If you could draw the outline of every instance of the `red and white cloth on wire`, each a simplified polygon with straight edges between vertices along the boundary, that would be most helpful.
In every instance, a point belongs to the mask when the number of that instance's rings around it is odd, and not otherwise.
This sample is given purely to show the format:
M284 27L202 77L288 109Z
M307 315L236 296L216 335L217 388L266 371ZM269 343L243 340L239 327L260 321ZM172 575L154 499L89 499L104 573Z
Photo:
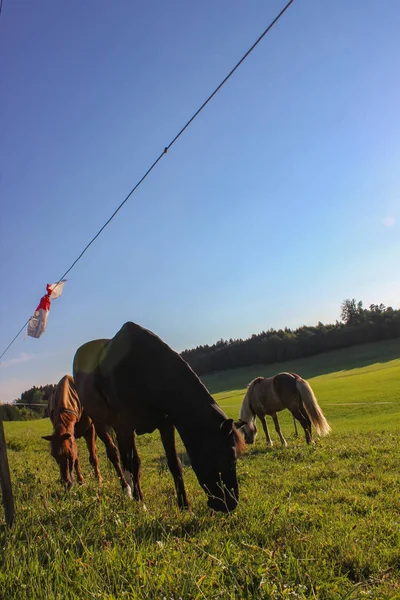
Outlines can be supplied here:
M57 299L62 293L64 285L66 280L61 280L60 282L53 284L46 284L47 293L41 298L40 302L30 320L27 329L27 336L38 338L43 334L46 328L51 304L51 299Z

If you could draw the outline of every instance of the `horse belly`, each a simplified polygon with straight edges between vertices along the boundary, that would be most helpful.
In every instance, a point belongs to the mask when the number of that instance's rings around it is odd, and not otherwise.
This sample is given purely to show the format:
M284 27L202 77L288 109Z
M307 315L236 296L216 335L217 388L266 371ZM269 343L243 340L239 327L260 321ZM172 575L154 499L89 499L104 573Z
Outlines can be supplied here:
M160 428L166 420L166 417L159 413L152 410L148 407L142 406L128 406L130 407L119 412L118 420L119 424L125 426L129 423L130 428L135 431L138 435L149 434Z
M269 380L268 383L262 390L258 397L258 402L263 408L264 414L269 415L282 411L285 407L282 403L278 393L277 394L272 384Z

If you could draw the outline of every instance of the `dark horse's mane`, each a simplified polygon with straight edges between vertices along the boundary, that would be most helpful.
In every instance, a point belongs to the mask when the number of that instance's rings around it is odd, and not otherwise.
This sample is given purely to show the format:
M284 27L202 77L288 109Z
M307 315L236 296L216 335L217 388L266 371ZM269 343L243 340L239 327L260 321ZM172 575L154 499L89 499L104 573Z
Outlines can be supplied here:
M242 454L246 447L246 444L242 436L236 429L237 428L233 428L233 432L234 441L236 449L238 455Z

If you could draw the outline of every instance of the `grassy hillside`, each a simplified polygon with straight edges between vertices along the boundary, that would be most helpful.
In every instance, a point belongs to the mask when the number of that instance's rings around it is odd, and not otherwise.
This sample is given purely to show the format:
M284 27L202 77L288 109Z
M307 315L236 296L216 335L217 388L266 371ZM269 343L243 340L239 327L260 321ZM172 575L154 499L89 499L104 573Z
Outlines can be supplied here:
M185 478L193 512L180 513L175 506L173 485L157 434L142 436L138 443L143 466L143 489L148 512L122 497L118 483L100 448L104 487L98 494L83 444L79 444L86 484L66 494L58 482L58 470L41 436L51 430L49 420L24 423L5 423L18 517L14 530L7 532L0 513L0 599L68 598L134 599L155 598L225 599L248 598L283 599L400 599L400 501L399 488L400 360L399 341L383 344L375 344L267 368L257 367L204 378L222 407L233 416L237 416L245 386L256 374L269 375L282 370L293 370L308 378L334 431L311 448L291 435L293 428L290 416L279 413L289 447L267 449L262 434L238 462L241 500L237 511L229 517L207 513L206 500L190 467L186 463Z
M255 365L203 376L202 379L212 394L235 389L244 389L251 380L259 375L267 377L283 371L296 372L306 379L313 378L333 372L347 371L357 368L389 362L400 357L400 338L396 339L366 344L320 354L315 356L278 363L263 365Z

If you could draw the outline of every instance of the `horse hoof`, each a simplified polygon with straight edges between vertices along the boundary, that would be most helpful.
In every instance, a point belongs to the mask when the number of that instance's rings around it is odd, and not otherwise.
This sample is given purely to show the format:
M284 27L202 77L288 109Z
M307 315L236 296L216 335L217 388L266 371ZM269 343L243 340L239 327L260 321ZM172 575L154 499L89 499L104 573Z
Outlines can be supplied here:
M145 503L142 503L142 509L144 512L148 512L147 505L146 507Z
M132 492L130 487L129 485L126 487L124 487L124 493L129 499L133 499Z

